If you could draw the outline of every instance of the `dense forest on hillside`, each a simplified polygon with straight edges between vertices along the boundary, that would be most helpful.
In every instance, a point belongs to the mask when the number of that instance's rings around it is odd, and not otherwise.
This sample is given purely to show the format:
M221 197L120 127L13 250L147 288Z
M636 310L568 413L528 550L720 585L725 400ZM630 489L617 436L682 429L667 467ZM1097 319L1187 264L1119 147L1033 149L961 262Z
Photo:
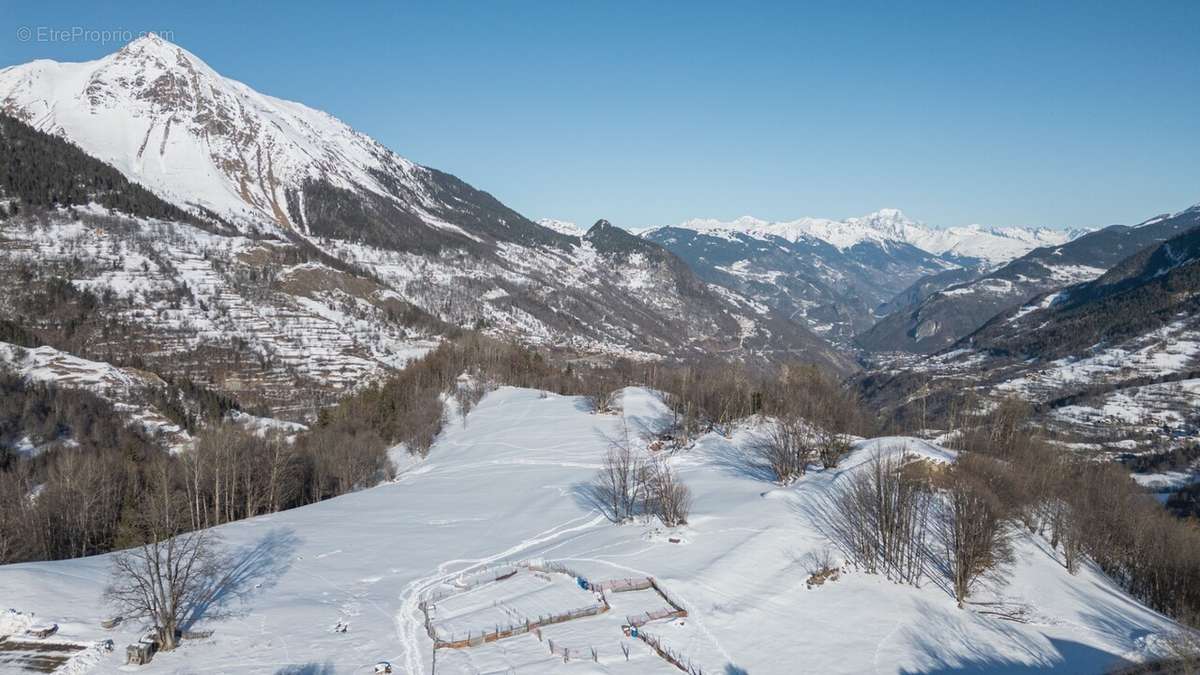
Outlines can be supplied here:
M14 216L26 209L79 206L95 203L129 215L183 222L210 229L215 226L211 218L201 219L165 202L141 186L131 182L116 169L88 155L76 146L59 138L36 130L12 116L0 112L0 196L7 199L7 206L0 210L0 216Z

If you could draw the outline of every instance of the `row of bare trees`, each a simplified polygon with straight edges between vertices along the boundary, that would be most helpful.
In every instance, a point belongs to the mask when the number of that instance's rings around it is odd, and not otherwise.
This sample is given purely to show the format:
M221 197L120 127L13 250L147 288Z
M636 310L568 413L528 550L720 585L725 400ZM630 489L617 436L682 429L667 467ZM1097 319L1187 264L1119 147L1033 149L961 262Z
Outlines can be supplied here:
M690 489L682 482L665 457L647 457L634 449L626 426L620 437L612 439L603 464L590 485L584 487L585 497L613 522L620 523L642 515L656 516L665 526L670 527L686 524L692 501Z
M61 449L35 467L32 463L22 462L0 472L0 563L30 560L77 557L107 550L120 540L120 527L133 481L126 462L116 453Z
M986 474L988 487L997 499L991 509L1002 511L1014 525L1045 536L1072 574L1090 562L1152 608L1192 625L1200 625L1200 531L1194 520L1176 518L1130 478L1127 467L1077 456L1044 439L1028 421L1029 409L1023 402L1009 399L981 414L965 415L954 444L968 459L973 455L978 474Z
M919 585L925 573L929 554L927 533L930 525L933 500L931 486L926 478L903 470L902 459L876 456L861 470L849 475L849 482L834 496L834 513L829 523L830 529L850 559L867 572L884 574L896 582Z
M948 589L961 607L981 579L1010 559L1012 527L1009 510L997 488L997 464L987 458L964 455L954 465L942 466L904 454L892 456L875 456L866 463L833 498L833 507L827 515L827 528L851 560L866 572L882 574L896 582L919 586L928 577Z
M22 461L0 472L0 562L80 557L138 543L137 530L129 525L137 510L138 496L145 491L149 474L166 476L164 485L186 505L186 524L189 529L204 528L314 502L379 483L392 475L382 440L366 432L353 436L341 429L292 439L276 434L257 434L230 423L202 433L195 446L174 455L154 451L135 457L113 450L63 447L48 452L36 462Z
M294 438L280 433L253 432L234 424L224 424L203 435L195 447L179 455L178 477L175 482L186 496L192 528L207 527L318 501L373 485L391 477L392 467L386 456L384 441L368 430L354 434L342 429L323 430Z
M686 363L672 364L655 362L641 363L620 359L608 366L568 365L566 387L560 393L583 394L592 409L602 411L611 407L613 393L621 387L632 385L645 386L661 391L672 414L672 430L685 445L698 434L714 430L725 431L734 423L755 414L805 420L820 430L827 430L835 440L844 440L847 434L864 434L873 428L874 422L863 409L855 393L841 382L816 366L800 363L754 367L709 357Z

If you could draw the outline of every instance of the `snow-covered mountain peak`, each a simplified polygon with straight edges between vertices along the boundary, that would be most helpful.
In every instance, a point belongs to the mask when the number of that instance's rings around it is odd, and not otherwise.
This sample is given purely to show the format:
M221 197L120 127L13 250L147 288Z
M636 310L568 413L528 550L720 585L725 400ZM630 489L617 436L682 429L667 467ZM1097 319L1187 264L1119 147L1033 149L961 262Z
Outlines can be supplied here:
M778 237L793 242L805 239L823 241L842 250L867 242L883 245L898 243L911 245L932 254L982 260L991 265L1006 262L1040 246L1058 245L1075 238L1088 230L1060 230L1042 227L990 227L975 225L945 228L934 227L912 219L898 208L883 208L864 216L838 220L808 217L795 220L774 222L746 216L730 221L694 218L675 227L713 235L727 237L738 234L759 238Z
M1200 202L1182 210L1173 216L1179 216L1184 214L1196 212L1200 212Z
M883 208L860 218L852 218L847 221L858 223L880 233L903 233L906 228L921 227L920 223L909 218L898 208Z
M541 226L568 236L581 237L586 231L577 224L578 223L550 218L541 218L536 222Z
M64 63L42 60L0 70L0 108L45 131L60 135L178 205L208 209L232 222L261 227L304 230L303 216L292 203L308 180L320 180L335 188L374 193L392 198L403 192L405 200L423 221L437 221L422 209L433 201L421 178L424 170L327 114L296 103L260 94L242 83L221 76L192 53L154 34L136 39L109 56L90 62Z
M200 59L183 48L163 38L155 33L149 33L133 40L126 44L113 55L117 60L132 60L136 61L155 60L165 63L175 62L181 59L200 65L204 65Z

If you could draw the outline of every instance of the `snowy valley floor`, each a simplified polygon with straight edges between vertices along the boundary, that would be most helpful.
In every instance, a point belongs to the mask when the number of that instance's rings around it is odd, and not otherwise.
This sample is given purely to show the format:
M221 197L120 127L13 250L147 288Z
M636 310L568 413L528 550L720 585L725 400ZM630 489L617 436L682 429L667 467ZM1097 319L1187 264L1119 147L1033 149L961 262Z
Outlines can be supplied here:
M220 527L224 541L241 562L232 581L195 628L214 633L155 658L142 672L361 673L386 660L400 673L434 673L434 652L418 605L426 594L465 574L501 562L540 560L564 565L591 579L652 576L689 616L643 627L708 674L774 673L1100 672L1125 660L1140 661L1173 623L1136 603L1103 576L1086 567L1072 578L1041 538L1020 536L1014 565L976 599L998 604L976 607L1022 618L1020 622L957 607L950 595L930 581L918 589L854 571L810 591L804 555L831 546L820 525L825 500L847 475L873 454L907 451L945 462L953 454L916 439L886 438L862 441L837 471L812 471L794 487L774 487L746 458L753 434L744 428L727 439L712 433L671 460L695 496L690 525L668 532L654 522L613 526L591 506L583 490L622 423L618 415L590 415L578 399L506 387L488 395L463 422L452 421L426 460L411 464L395 482L307 507ZM106 556L0 567L0 604L62 626L56 638L86 642L113 638L117 652L86 651L59 672L124 672L124 648L140 634L136 624L105 631L99 623L109 612L100 598L109 570ZM642 643L625 640L619 617L654 605L655 598L630 596L624 609L551 627L545 634L565 644L597 648L600 657L564 661L530 634L475 648L437 651L436 673L679 673ZM632 432L661 428L666 412L650 391L628 388L621 399ZM583 601L566 589L526 588L505 581L531 607ZM517 600L498 598L491 608L509 611ZM623 641L631 648L629 661L619 650Z

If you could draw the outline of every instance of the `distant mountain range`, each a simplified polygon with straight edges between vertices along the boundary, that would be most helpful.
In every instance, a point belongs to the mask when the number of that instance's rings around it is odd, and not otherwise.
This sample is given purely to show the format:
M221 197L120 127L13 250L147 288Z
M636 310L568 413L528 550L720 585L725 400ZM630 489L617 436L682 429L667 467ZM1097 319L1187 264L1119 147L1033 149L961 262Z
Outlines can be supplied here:
M881 245L908 244L931 254L971 264L999 264L1019 256L1037 247L1065 243L1088 231L1084 229L1061 230L1043 227L987 227L980 225L944 228L931 227L911 219L898 209L886 208L864 216L839 220L807 217L791 221L778 222L766 221L747 216L728 222L706 219L693 219L672 227L714 235L745 234L759 239L777 238L792 242L817 239L844 251L866 243Z
M858 344L870 351L905 351L928 354L947 348L976 330L997 314L1022 304L1040 293L1097 278L1110 267L1147 246L1155 245L1196 225L1189 210L1174 216L1158 216L1135 226L1112 226L1086 234L1061 245L1037 248L995 270L963 283L957 283L927 295L914 306L900 307L857 337Z
M944 229L933 228L911 220L897 209L884 209L863 217L839 221L809 217L787 222L771 222L745 217L733 221L691 220L679 225L646 229L640 235L662 245L690 263L703 278L750 296L847 349L856 337L898 306L908 306L902 298L914 284L962 281L1041 245L1061 244L1083 233L1079 230L1065 231L1046 228L986 228L979 226Z

